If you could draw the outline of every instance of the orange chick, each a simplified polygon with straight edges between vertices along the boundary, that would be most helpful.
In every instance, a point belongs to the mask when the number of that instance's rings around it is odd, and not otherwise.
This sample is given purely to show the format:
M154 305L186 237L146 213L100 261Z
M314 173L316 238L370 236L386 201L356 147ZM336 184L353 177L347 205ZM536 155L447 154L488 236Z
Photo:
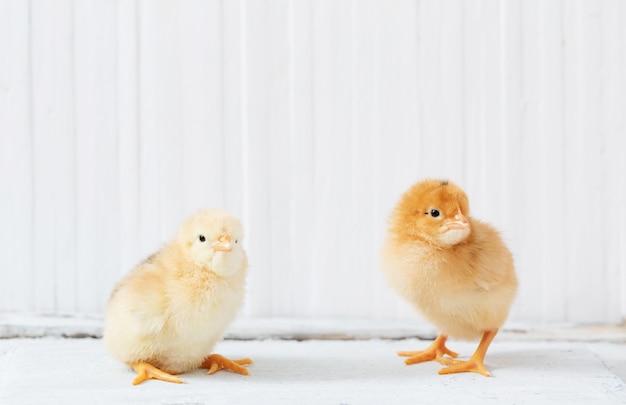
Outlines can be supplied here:
M406 300L416 306L423 316L437 327L441 333L427 350L411 352L398 352L400 356L405 356L407 365L433 360L449 366L440 370L439 374L445 374L471 371L490 376L484 365L484 358L489 346L507 317L517 289L517 281L512 256L496 230L489 225L469 216L468 198L461 188L449 181L425 180L414 185L402 196L390 216L388 234L383 246L381 264L391 286ZM467 340L481 340L477 349L468 361L453 360L458 355L446 347L447 336Z
M189 218L180 228L174 239L162 249L137 266L116 285L107 306L104 334L104 342L112 356L130 365L138 373L132 384L138 384L150 378L171 382L182 383L177 374L200 368L208 368L208 375L224 368L247 376L248 372L244 365L253 363L248 359L232 361L212 352L214 346L232 321L243 304L247 266L247 256L241 245L242 226L236 218L222 210L202 210Z

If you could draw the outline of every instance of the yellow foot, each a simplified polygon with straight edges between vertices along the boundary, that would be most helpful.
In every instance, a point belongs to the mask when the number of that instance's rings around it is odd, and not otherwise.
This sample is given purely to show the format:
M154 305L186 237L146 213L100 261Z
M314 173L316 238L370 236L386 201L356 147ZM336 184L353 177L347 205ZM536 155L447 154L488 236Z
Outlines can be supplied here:
M491 376L484 366L484 359L488 348L499 330L495 329L485 331L477 349L470 359L466 361L462 361L449 359L446 359L444 363L450 365L450 366L440 370L438 374L448 374L466 372L475 372L487 377Z
M248 371L243 365L253 364L252 360L248 358L237 360L231 360L224 357L218 354L214 354L209 356L205 359L200 367L208 369L207 374L213 374L220 370L227 370L238 374L245 375L249 375Z
M444 359L443 355L448 355L454 358L458 356L458 354L449 350L445 345L447 339L447 335L440 334L431 345L426 350L420 351L402 351L398 352L398 356L408 357L405 362L406 365L410 365L422 362L434 360L442 364L447 364L448 359Z
M467 361L463 361L447 360L446 363L451 364L450 366L439 370L439 374L448 374L466 372L474 372L482 375L486 377L490 377L491 375L484 366L483 362L476 359L471 359Z
M148 363L144 362L136 362L130 364L137 374L137 377L133 381L133 385L141 384L140 383L149 379L156 379L168 382L177 383L183 383L183 381L177 377L167 372L161 370Z

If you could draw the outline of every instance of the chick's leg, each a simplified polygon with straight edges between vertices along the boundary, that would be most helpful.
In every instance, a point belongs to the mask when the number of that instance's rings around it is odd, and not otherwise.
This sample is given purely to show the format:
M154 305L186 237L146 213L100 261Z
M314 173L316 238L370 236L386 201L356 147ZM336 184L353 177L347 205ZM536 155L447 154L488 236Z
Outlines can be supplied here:
M224 357L218 354L212 354L206 358L203 362L200 367L208 369L207 374L213 374L218 371L223 369L243 375L249 375L248 371L243 365L253 364L252 360L248 358L237 360L231 360Z
M397 353L400 356L408 357L405 362L406 365L411 365L417 363L434 360L442 364L446 364L445 360L442 356L447 355L457 358L458 354L449 350L445 345L447 340L447 336L443 334L440 334L431 345L426 350L420 351L401 351Z
M486 369L484 365L484 358L488 348L499 330L494 330L485 331L478 347L469 360L465 361L448 360L447 363L452 365L448 367L444 368L439 371L439 374L447 374L465 372L475 372L487 377L491 375Z
M149 379L156 379L168 382L178 383L182 383L183 381L177 377L167 372L161 370L146 362L136 362L130 364L137 374L137 377L133 380L133 385L141 384L140 383Z

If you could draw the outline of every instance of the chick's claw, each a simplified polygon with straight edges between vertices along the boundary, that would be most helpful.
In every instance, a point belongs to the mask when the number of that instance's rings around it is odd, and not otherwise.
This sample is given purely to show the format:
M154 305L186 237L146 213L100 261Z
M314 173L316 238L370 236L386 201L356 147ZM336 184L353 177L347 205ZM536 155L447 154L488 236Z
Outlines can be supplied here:
M242 366L252 364L254 363L248 358L241 359L237 360L231 360L224 357L218 354L214 354L207 357L202 363L201 368L205 368L208 369L207 374L210 375L220 370L225 370L233 372L238 374L245 375L249 375L248 370Z
M136 378L133 381L133 385L137 385L147 380L152 379L156 379L168 382L177 383L179 384L184 382L180 378L159 369L146 362L138 362L130 364L137 374Z
M448 355L454 358L458 356L458 354L448 349L445 345L447 338L445 335L439 335L427 350L417 351L402 351L398 352L398 356L409 357L405 360L406 365L410 365L422 362L434 360L442 364L449 364L450 359L445 358L442 356Z

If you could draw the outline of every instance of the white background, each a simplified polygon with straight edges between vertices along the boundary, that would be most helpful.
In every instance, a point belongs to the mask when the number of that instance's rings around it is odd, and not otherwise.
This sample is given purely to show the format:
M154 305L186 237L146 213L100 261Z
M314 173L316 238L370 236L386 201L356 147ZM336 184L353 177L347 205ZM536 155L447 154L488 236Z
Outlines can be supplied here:
M449 177L467 190L473 215L499 227L515 256L521 286L510 319L534 322L620 322L626 315L626 3L620 0L584 1L384 1L224 0L220 1L42 0L0 0L0 311L101 314L115 280L168 240L183 219L201 207L226 207L243 220L251 267L245 316L352 317L378 319L411 318L414 312L386 286L377 260L387 217L402 191L423 177Z

